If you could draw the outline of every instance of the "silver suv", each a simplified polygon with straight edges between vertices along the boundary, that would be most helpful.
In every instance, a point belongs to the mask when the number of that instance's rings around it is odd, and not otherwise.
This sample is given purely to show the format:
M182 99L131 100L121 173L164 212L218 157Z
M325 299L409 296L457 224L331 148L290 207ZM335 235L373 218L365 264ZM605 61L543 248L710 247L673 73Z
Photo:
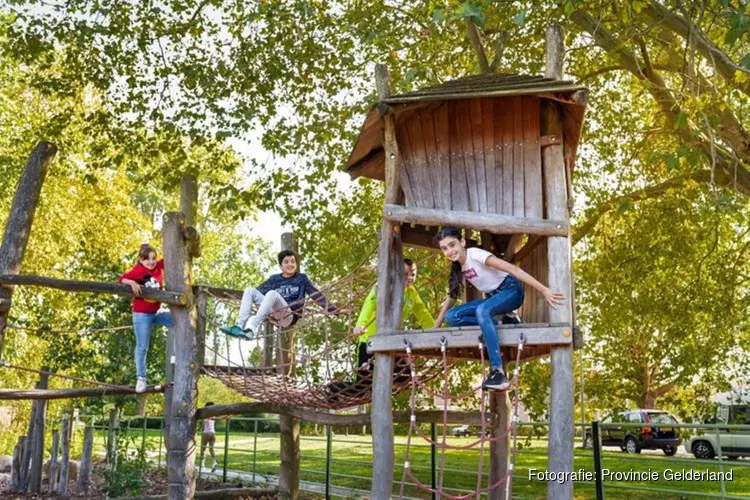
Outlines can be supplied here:
M717 456L720 449L723 456L733 459L744 457L750 457L750 404L737 404L733 405L721 404L712 423L732 425L748 425L746 430L732 430L719 428L718 431L704 430L702 434L694 436L685 442L685 448L688 453L692 453L698 459L712 459Z

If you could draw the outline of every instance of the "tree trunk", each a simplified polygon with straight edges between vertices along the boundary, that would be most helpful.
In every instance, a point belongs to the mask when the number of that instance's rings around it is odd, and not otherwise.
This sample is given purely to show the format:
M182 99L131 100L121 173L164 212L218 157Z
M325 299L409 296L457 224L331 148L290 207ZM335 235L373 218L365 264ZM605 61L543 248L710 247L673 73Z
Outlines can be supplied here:
M20 271L24 255L29 239L35 211L39 201L42 187L50 163L57 151L56 146L43 140L34 149L22 173L15 193L0 250L0 274L15 274ZM6 302L7 306L0 308L0 359L3 359L4 332L7 325L10 302L12 298L12 288L0 287L0 301Z

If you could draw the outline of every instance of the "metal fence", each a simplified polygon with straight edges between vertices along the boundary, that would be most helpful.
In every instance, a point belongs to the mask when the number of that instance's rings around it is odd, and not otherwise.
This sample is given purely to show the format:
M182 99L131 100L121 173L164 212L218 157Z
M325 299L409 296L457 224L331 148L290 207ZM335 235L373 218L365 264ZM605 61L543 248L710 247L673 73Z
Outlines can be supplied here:
M576 424L574 471L579 474L566 479L573 480L577 498L721 498L734 499L750 497L750 460L727 461L719 448L715 460L701 460L691 457L656 454L631 454L603 449L598 436L604 427L637 428L657 426L653 424L594 424ZM300 437L301 460L300 473L302 490L328 497L352 498L368 495L371 486L372 444L370 435L349 433L347 428L316 427L306 424ZM280 465L278 417L233 417L216 420L216 467L212 469L209 449L197 448L196 461L199 478L212 478L223 482L266 483L273 484L277 479ZM478 450L450 450L444 458L440 447L411 441L410 468L421 482L434 487L442 480L444 491L453 495L463 495L475 490L478 476ZM544 422L519 423L519 445L513 477L513 496L517 498L537 498L545 496L549 477L539 476L546 470L547 456L546 441L548 424ZM159 417L133 417L121 419L118 433L130 437L124 440L124 453L142 453L153 467L164 466L163 418ZM665 479L665 470L684 470L733 471L732 481L724 479L712 482L676 482ZM683 432L715 433L734 432L750 434L750 426L671 424L658 427L678 428ZM95 427L96 435L94 452L100 456L106 454L107 423L105 417L88 415L80 418ZM404 466L406 438L397 434L395 445L394 496L398 494ZM425 424L435 441L439 442L444 430L452 443L465 444L468 439L452 437L453 426ZM429 498L435 496L420 489L413 482L405 481L404 497ZM646 471L659 477L643 480L614 480L618 475L641 474L641 478ZM485 488L489 481L489 460L485 459L480 482ZM593 433L594 449L583 449L583 438L588 431ZM200 427L196 438L201 439Z

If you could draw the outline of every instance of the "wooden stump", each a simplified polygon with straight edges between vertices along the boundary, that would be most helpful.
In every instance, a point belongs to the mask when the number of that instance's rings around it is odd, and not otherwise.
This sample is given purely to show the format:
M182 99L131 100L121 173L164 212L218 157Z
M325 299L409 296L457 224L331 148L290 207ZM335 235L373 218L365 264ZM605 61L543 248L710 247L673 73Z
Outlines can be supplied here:
M58 451L60 435L58 430L54 430L52 436L52 447L49 471L48 486L48 493L54 492L57 481L57 467Z
M70 434L69 419L68 415L65 415L62 420L62 425L61 452L62 456L61 461L59 477L58 493L63 496L67 495L68 477L68 472L70 456Z
M82 456L81 461L78 478L77 489L77 494L88 491L90 479L90 474L92 466L92 452L94 435L93 432L93 427L87 426L85 430Z

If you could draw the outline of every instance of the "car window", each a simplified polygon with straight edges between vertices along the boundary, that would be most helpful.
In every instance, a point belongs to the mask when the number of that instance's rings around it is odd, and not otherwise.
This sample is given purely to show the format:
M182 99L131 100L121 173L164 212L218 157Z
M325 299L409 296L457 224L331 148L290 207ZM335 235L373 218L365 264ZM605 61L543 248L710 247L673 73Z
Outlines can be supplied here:
M652 423L659 424L667 424L678 423L675 417L668 413L664 412L649 412L648 415Z
M628 414L628 421L632 423L640 423L643 421L639 412L631 412L633 413Z
M620 413L622 414L618 414L613 417L613 422L621 423L626 421L626 413Z

